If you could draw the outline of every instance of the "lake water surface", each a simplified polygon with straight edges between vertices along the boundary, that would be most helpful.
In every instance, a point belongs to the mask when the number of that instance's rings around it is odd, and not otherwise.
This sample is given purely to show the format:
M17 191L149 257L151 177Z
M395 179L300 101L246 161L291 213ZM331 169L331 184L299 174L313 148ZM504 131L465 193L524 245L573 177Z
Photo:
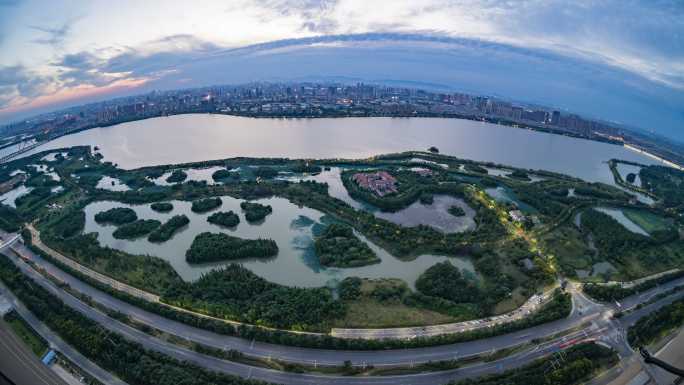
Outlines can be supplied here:
M605 162L615 158L650 164L657 161L620 146L469 120L434 118L367 118L263 119L207 114L190 114L156 118L89 130L59 138L35 149L32 153L51 149L81 145L98 146L105 158L127 169L151 165L171 164L241 156L256 157L323 158L362 158L380 154L410 150L425 150L431 146L437 146L442 153L468 159L493 162L526 168L543 169L569 174L586 180L613 183L612 176Z
M198 214L190 211L191 201L171 201L175 208L169 213L159 213L152 210L149 205L131 205L108 201L91 202L85 209L86 217L85 232L99 232L98 239L102 245L136 254L148 254L167 260L185 280L194 280L212 269L226 265L226 263L215 263L199 265L190 265L185 260L185 253L196 235L204 231L225 233L246 239L271 238L278 244L279 252L276 257L264 259L245 259L234 261L241 264L270 281L292 286L314 287L327 285L332 286L346 277L355 276L366 278L398 278L407 282L412 289L416 279L428 268L436 263L448 260L471 276L475 274L470 259L430 255L422 255L411 261L401 261L359 234L359 238L368 244L381 260L378 264L353 268L331 268L320 265L313 251L313 225L324 222L323 213L306 207L299 207L282 198L260 199L259 203L271 205L274 211L261 223L249 224L239 206L241 200L230 197L222 197L222 207L208 213ZM120 240L113 237L115 226L98 224L94 220L94 214L115 207L131 207L141 219L157 219L164 222L174 215L185 214L191 219L189 225L177 233L169 240L163 243L149 243L145 237L133 240ZM224 211L232 210L240 216L240 224L235 228L226 228L208 223L206 219L213 211Z

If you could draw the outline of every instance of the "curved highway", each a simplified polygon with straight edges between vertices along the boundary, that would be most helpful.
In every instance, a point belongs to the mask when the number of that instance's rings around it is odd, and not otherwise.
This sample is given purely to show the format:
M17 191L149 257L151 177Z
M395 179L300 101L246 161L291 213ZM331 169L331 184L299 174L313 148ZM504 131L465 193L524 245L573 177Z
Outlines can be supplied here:
M561 349L563 342L587 338L598 339L617 349L623 358L632 356L632 352L626 342L624 325L628 326L642 316L684 295L680 292L630 313L620 320L612 320L613 308L590 301L572 285L568 286L573 296L573 312L568 318L513 333L491 338L456 344L423 348L374 351L346 351L300 348L248 341L240 338L221 335L166 319L116 299L72 277L31 252L19 243L15 243L16 251L30 258L37 265L78 291L88 295L95 301L113 310L117 310L153 327L210 346L226 349L236 349L248 355L306 364L329 365L339 365L348 359L358 366L368 365L379 366L410 365L423 362L459 359L472 355L492 352L581 326L586 326L572 335L552 340L527 350L493 362L482 363L453 370L398 376L376 377L342 377L308 374L299 374L254 367L210 357L158 339L113 319L75 298L54 284L14 255L8 255L26 275L70 306L107 328L142 344L148 349L155 350L181 360L187 360L210 369L267 381L291 384L380 384L389 383L433 384L496 372L520 366L534 359ZM625 307L643 300L643 296L652 296L684 283L684 279L679 279L623 301Z
M224 335L190 326L147 311L120 300L83 282L53 265L28 249L19 242L15 242L12 248L39 267L80 293L87 295L94 301L110 309L121 312L138 321L168 333L181 336L189 340L217 348L238 350L250 356L261 358L269 358L276 357L280 360L300 364L336 366L348 360L354 365L395 366L456 359L503 349L570 329L598 318L603 307L574 292L573 298L574 308L570 317L509 334L467 342L423 348L384 350L379 354L375 351L355 351L302 348L246 340L242 338ZM25 274L47 288L51 282L10 253L6 253ZM71 296L60 289L56 295L67 303Z

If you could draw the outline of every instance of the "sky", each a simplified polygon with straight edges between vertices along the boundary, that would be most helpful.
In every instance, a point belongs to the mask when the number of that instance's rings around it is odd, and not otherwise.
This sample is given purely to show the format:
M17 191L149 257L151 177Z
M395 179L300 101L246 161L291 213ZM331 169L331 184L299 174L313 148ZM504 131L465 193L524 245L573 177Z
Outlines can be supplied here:
M259 81L335 80L345 82L366 81L492 95L524 102L536 103L641 128L684 142L684 1L651 1L461 0L386 1L336 0L246 0L188 2L184 1L78 1L0 0L0 124L57 108L152 90Z

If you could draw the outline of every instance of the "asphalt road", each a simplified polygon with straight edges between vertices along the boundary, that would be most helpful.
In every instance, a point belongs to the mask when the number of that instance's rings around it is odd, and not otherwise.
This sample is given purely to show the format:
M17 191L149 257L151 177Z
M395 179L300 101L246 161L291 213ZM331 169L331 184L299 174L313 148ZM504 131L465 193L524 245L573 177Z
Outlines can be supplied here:
M298 384L432 384L497 372L520 366L534 359L558 350L567 342L590 338L597 339L616 348L623 358L630 358L633 353L627 344L624 334L625 327L640 317L684 295L680 292L629 314L618 321L611 319L613 308L592 302L570 284L569 289L573 296L573 314L568 318L521 331L497 337L458 344L425 348L381 351L340 351L298 348L261 343L220 335L168 320L117 300L77 280L36 256L32 260L50 273L67 282L76 290L84 292L107 307L118 310L159 329L211 346L241 350L247 354L262 357L271 357L295 362L338 365L349 359L357 365L371 364L375 366L409 364L430 361L457 359L474 354L498 350L582 325L589 325L576 335L558 339L497 361L464 367L457 370L388 377L341 377L288 373L253 367L205 356L150 336L112 319L71 296L14 256L11 257L25 274L75 309L108 328L144 345L148 349L155 350L181 360L187 360L211 369L272 382ZM667 290L668 286L662 285L645 294L652 295ZM31 252L18 246L20 253ZM625 303L639 298L628 298Z
M10 301L15 309L34 330L46 340L48 341L51 348L58 351L92 376L105 384L112 385L125 385L127 384L93 363L88 359L82 355L72 347L66 343L39 320L21 303L16 298L1 282L0 284L0 293L7 297ZM16 382L17 385L28 384L34 384L39 385L43 382L34 382L30 381ZM65 384L56 380L48 384ZM5 357L1 351L0 352L0 357ZM39 361L39 365L45 366ZM52 374L56 379L56 374ZM2 337L1 345L4 340ZM5 360L0 360L1 363Z
M248 355L261 358L276 357L281 360L295 363L325 365L340 365L347 359L357 366L367 365L386 366L408 365L425 362L457 359L477 354L481 354L510 347L576 327L599 317L598 309L604 309L580 294L574 295L575 308L572 315L565 319L541 325L521 331L495 337L468 342L424 348L410 349L387 350L380 354L374 351L347 351L301 348L251 341L236 337L222 335L180 323L146 311L115 298L86 284L51 264L17 243L16 248L22 255L29 256L33 262L77 291L87 295L95 301L110 309L119 311L141 322L171 334L182 336L187 339L213 347L238 350ZM14 256L9 255L23 272L50 290L51 282ZM78 308L78 304L72 302L76 299L59 289L52 292L65 301ZM83 313L90 312L90 306L80 306Z
M496 361L468 366L453 370L408 375L376 377L353 377L290 373L255 367L223 360L201 354L156 338L108 317L96 310L90 309L89 316L109 330L120 334L132 341L138 342L147 348L164 354L181 361L188 361L209 369L239 376L245 378L252 378L270 382L297 385L326 384L402 384L431 385L494 373L518 367L532 360L560 350L561 339L543 344L534 349ZM16 307L17 311L42 335L62 352L74 349L63 345L60 339L30 313L1 283L0 288ZM567 338L589 338L596 337L604 331L596 330L592 332L581 332ZM105 384L122 383L114 379L108 380L104 379ZM80 366L83 362L76 361ZM71 359L71 353L66 353Z
M45 365L41 361L12 331L10 326L0 318L0 361L0 372L12 383L19 385L23 384L44 385L67 385L58 375Z

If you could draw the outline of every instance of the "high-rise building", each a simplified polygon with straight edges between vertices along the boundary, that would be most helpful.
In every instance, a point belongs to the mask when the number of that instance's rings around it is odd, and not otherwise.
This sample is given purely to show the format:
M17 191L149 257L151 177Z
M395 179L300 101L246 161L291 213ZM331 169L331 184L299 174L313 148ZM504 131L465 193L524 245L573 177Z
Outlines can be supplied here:
M560 121L560 112L558 111L553 111L551 118L551 124L555 125L559 125Z
M521 107L512 107L512 118L514 119L521 120L522 118L523 112L523 108Z

